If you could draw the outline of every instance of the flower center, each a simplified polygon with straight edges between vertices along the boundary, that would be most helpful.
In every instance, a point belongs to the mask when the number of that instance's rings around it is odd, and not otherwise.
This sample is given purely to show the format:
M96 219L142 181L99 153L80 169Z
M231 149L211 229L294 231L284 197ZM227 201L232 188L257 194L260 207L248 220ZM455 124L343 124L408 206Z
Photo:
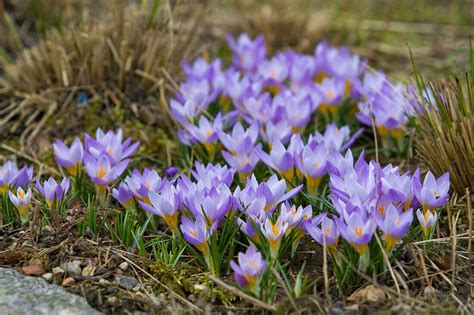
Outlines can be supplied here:
M103 179L105 177L106 173L105 169L106 168L102 167L98 170L97 176L99 179Z
M357 237L361 237L362 235L362 228L360 227L355 227L355 232L357 236Z

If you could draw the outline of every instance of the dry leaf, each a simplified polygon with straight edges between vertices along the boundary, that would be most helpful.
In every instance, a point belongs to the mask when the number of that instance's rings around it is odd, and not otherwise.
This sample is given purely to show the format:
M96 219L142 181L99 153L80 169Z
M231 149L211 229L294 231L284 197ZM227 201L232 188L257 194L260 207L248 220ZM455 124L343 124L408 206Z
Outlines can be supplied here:
M385 300L386 296L385 291L382 289L373 285L369 285L356 291L350 296L346 299L349 301L353 301L366 300L372 302L379 302Z

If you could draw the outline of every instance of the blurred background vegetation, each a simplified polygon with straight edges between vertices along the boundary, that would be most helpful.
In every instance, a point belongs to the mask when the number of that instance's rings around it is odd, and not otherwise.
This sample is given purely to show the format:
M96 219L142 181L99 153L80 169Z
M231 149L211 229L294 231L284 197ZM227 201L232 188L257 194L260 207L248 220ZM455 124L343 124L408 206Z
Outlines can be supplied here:
M174 131L168 115L167 99L176 92L181 75L180 65L182 60L192 60L199 56L207 58L218 56L226 58L230 55L225 42L225 33L238 34L244 31L252 35L264 34L271 51L288 47L311 54L318 42L324 39L335 45L348 45L352 51L368 59L371 67L385 71L392 79L410 81L413 73L408 46L412 51L419 69L428 80L436 80L447 74L468 71L469 39L474 33L474 0L443 0L397 0L360 1L340 0L224 0L135 0L0 0L0 141L5 151L5 144L33 156L50 150L52 139L73 137L83 130L91 132L99 126L106 128L122 127L128 133L147 144L149 156L155 156L164 161L169 160L174 148Z

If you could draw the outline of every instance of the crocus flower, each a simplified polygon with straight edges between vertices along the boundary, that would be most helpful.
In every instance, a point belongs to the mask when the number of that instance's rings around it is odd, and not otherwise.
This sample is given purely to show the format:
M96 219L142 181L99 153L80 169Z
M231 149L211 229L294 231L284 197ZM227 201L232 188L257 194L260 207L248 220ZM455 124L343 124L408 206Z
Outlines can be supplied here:
M285 179L291 182L294 176L295 166L295 158L283 145L279 140L274 140L272 146L270 154L260 151L258 153L262 161L270 167L276 171Z
M20 186L16 191L16 195L11 191L8 192L10 201L11 201L18 211L22 224L24 224L28 223L28 217L31 199L32 197L31 187L30 189L29 187L26 193L25 192Z
M368 247L368 245L371 240L376 228L376 226L371 218L363 218L359 212L354 212L350 214L347 220L342 220L338 218L334 218L339 231L344 239L349 242L360 255L364 254Z
M25 166L19 170L15 176L11 184L12 184L16 189L20 187L25 188L28 186L31 181L33 177L33 167L27 167Z
M241 180L242 181L246 180L250 175L253 171L260 160L258 153L261 151L261 144L259 143L248 153L243 153L234 155L226 151L222 151L222 155L225 160L229 165L229 166L237 171Z
M334 78L325 78L318 86L319 91L322 96L322 102L318 109L319 110L324 113L329 112L333 114L337 111L339 104L343 101L346 88L345 81Z
M239 252L238 255L238 263L231 260L230 265L233 270L235 274L235 279L238 284L245 289L253 292L257 291L259 278L265 269L267 265L261 254L252 246L250 246L245 253Z
M105 154L109 159L111 164L116 164L126 159L138 149L140 142L132 143L132 139L128 138L122 143L123 135L122 129L119 129L116 133L110 130L105 134L99 127L96 132L96 136L95 140L86 133L84 137L86 151L94 158L98 160L100 156Z
M195 102L191 100L187 100L182 104L174 99L170 99L170 110L172 114L174 119L184 126L188 124L193 124L197 116L201 114L202 110L206 107L204 105L200 105Z
M429 210L422 212L419 208L416 213L421 226L424 233L425 239L429 239L430 237L431 232L432 228L436 222L437 220L437 211L433 212Z
M169 178L171 178L175 177L178 172L179 172L178 168L174 167L175 166L172 166L168 167L165 171L165 176Z
M131 208L131 207L133 203L133 194L129 189L127 185L123 182L119 184L118 189L114 188L112 190L112 196L118 201L127 209Z
M137 199L150 204L150 200L148 199L150 191L158 192L169 182L165 179L162 179L158 174L156 170L145 168L142 173L137 169L133 169L131 176L127 176L123 182L128 186L128 189L133 195Z
M259 127L256 121L251 124L247 130L244 130L243 126L238 121L234 126L232 130L231 135L223 132L219 132L219 138L224 147L234 155L241 155L250 153L254 147L258 137L259 133Z
M66 177L60 182L62 183L57 183L54 178L50 177L48 180L44 181L43 186L37 178L36 182L36 186L39 192L43 198L45 198L47 205L51 208L54 204L57 208L64 197L67 193L70 187L70 179Z
M169 185L163 189L159 194L153 191L149 191L149 200L151 201L151 205L148 204L141 201L139 201L140 205L147 211L151 213L159 216L163 218L163 219L173 232L178 232L178 225L177 225L179 201L178 195L176 189L173 185Z
M0 169L0 194L3 194L7 192L10 186L13 182L19 171L15 164L13 162L9 161L8 160Z
M208 191L199 189L195 190L193 195L190 195L185 198L186 205L195 217L202 216L209 220L210 224L217 223L228 213L232 206L232 195L229 189L224 183L220 185L212 188Z
M282 216L279 216L275 223L272 222L271 218L267 218L264 223L261 224L261 230L263 234L267 240L270 246L271 256L273 259L277 259L279 249L281 244L281 240L286 233L289 226L288 223L284 222Z
M200 116L198 123L198 126L192 125L187 125L187 130L192 137L199 143L203 144L209 154L215 153L217 141L218 141L218 133L222 130L223 126L223 121L222 116L220 112L212 122L208 120L205 116Z
M68 147L60 140L56 140L53 146L54 153L56 161L59 165L65 168L72 176L76 176L79 171L80 171L82 164L84 152L84 148L82 143L79 138L75 138L70 147Z
M297 160L297 166L300 173L305 177L308 190L310 193L315 194L317 193L317 189L319 184L327 172L327 161L329 153L328 150L324 144L319 144L313 148L309 145L305 146L301 155L300 159Z
M413 211L411 208L406 211L399 213L399 211L392 203L385 212L385 215L380 215L379 212L376 212L375 219L378 226L384 234L387 253L391 250L398 240L402 238L407 232L413 220Z
M241 69L245 71L254 71L259 64L265 59L266 52L264 38L262 35L257 37L252 41L247 34L241 34L236 40L231 36L227 34L227 41L233 53L233 64Z
M235 170L225 165L208 163L206 166L196 161L194 169L191 170L191 173L196 180L202 183L205 187L210 188L218 186L222 183L229 187L231 186L234 178Z
M208 239L215 229L215 225L210 227L209 227L205 220L202 216L198 216L195 221L192 220L182 215L180 228L182 232L185 239L194 246L206 256L208 249Z
M317 242L324 247L324 242L332 254L335 254L337 250L337 246L339 238L339 231L334 221L328 218L326 213L323 213L322 216L318 216L310 220L304 221L304 226L308 234Z
M431 172L428 172L425 177L423 185L419 184L417 185L415 193L417 198L421 204L424 211L430 210L434 211L445 204L449 197L448 191L450 187L449 174L450 173L446 173L436 180L434 176Z
M121 161L114 165L112 165L110 160L108 156L104 154L99 155L97 159L91 155L85 152L84 159L85 168L89 176L98 189L101 190L105 189L105 186L110 184L118 178L125 170L129 162L128 159Z

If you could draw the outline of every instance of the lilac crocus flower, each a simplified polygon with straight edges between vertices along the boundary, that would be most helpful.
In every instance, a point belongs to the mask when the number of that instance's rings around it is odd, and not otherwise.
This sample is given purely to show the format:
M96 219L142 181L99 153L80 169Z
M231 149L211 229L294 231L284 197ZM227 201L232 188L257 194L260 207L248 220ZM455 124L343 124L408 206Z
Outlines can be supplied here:
M288 223L284 222L283 217L279 216L275 223L272 222L271 218L267 218L264 223L262 223L260 228L263 234L267 240L270 246L271 257L275 259L277 258L283 236L285 235L289 227Z
M209 192L202 190L196 190L193 195L187 196L185 199L186 205L195 217L202 216L209 220L210 224L219 223L230 210L232 206L232 195L229 189L224 183L218 186L211 188Z
M336 254L339 237L339 231L334 221L328 218L325 212L322 216L318 216L310 220L305 221L304 226L308 234L317 242L324 247L324 242L326 245L332 254Z
M259 129L258 122L254 121L246 131L243 127L238 121L234 126L232 130L231 135L223 132L219 132L219 139L225 148L229 151L234 155L238 155L249 154L255 146L259 133Z
M353 212L348 216L347 220L343 220L335 217L335 221L339 231L344 239L349 242L360 255L364 254L367 249L368 249L368 245L371 240L376 228L376 226L371 218L365 218L358 212Z
M411 183L412 179L406 174L400 175L398 171L385 174L381 179L381 187L382 193L392 200L391 201L397 205L401 205L406 210L410 208L411 204L414 194Z
M429 239L430 237L431 231L438 218L437 213L438 212L433 212L429 210L422 212L419 208L416 213L421 226L424 233L425 239Z
M209 227L205 220L202 216L198 216L195 221L192 220L182 215L180 228L186 241L193 245L200 251L205 255L207 255L208 249L208 242L209 238L215 229L215 225Z
M267 264L260 253L252 246L250 246L245 253L239 252L238 255L238 263L231 261L230 265L233 270L235 274L235 279L238 284L245 289L254 292L258 289L258 284L260 276L266 268Z
M125 170L128 165L129 161L128 159L119 162L112 166L110 159L107 154L103 154L99 155L97 159L88 153L85 153L84 160L85 168L89 176L98 189L101 190L105 189L106 186L110 184L118 178Z
M193 124L197 116L200 115L205 106L200 105L191 100L187 100L182 104L174 99L170 99L170 110L172 114L174 119L184 126L188 124Z
M165 171L165 176L169 178L173 178L174 177L178 174L179 170L179 169L173 166L168 167Z
M82 165L83 158L84 152L84 148L82 143L79 138L75 138L70 147L68 147L60 140L56 140L53 145L53 149L56 161L59 165L65 168L71 176L76 176L81 169Z
M116 133L111 130L105 133L99 127L96 132L96 139L92 138L86 133L84 138L86 151L94 158L97 159L104 154L109 158L111 164L116 164L126 159L138 149L140 142L132 143L132 139L128 138L122 143L123 135L122 129L119 129Z
M179 198L176 189L173 185L169 185L163 189L159 194L153 191L149 191L149 200L151 201L151 205L148 204L141 201L139 201L140 204L146 211L159 216L163 218L166 223L171 229L174 233L178 232L178 216Z
M70 179L66 177L60 182L62 183L57 183L54 178L50 177L48 180L44 181L43 186L37 178L36 182L36 186L39 192L43 198L45 198L47 205L51 208L54 204L57 208L63 199L67 193L70 187Z
M187 130L192 137L196 141L204 145L209 154L213 154L216 149L216 145L219 139L217 134L223 129L223 120L222 115L220 112L212 122L208 120L205 116L200 116L198 126L192 125L187 125Z
M339 105L344 99L344 95L346 87L345 82L341 80L333 78L325 78L318 86L318 88L322 97L322 102L318 109L322 112L328 112L334 114L337 110Z
M18 172L15 176L12 182L12 184L16 189L20 187L25 188L29 185L33 177L33 167L29 167L23 166Z
M415 191L416 197L421 204L424 211L430 210L434 211L445 204L449 197L448 193L450 188L449 173L446 173L436 180L434 176L431 172L428 172L425 177L424 181L422 185L418 183Z
M191 170L191 173L196 180L204 184L205 187L210 188L215 187L222 183L229 187L232 185L233 180L235 172L234 168L230 168L225 165L223 166L219 164L215 164L208 163L206 166L196 161L194 169Z
M127 176L124 181L128 188L128 189L133 195L136 199L144 202L150 204L149 195L150 191L158 192L169 182L166 180L161 178L158 174L156 170L145 168L142 173L137 169L133 169L131 176Z
M386 251L389 253L398 240L402 238L408 231L413 220L413 211L411 208L406 211L399 213L399 211L392 203L388 208L383 216L376 212L375 219L377 224L380 229L384 234L386 246Z
M122 206L126 208L126 209L130 209L133 203L133 194L129 189L127 185L123 182L119 184L118 189L113 187L112 192L112 197L113 197L122 204Z
M258 153L261 149L262 145L259 143L248 153L243 153L234 155L226 151L222 151L222 156L232 169L235 169L239 174L241 181L243 181L247 179L253 171L260 160Z
M16 194L15 194L11 191L8 192L10 200L18 211L22 224L26 224L28 223L28 219L30 204L32 196L31 188L29 188L26 192L20 187L16 190Z
M305 177L308 190L311 194L316 194L319 184L327 172L327 161L329 153L328 150L324 144L319 144L313 148L309 145L305 146L302 153L301 158L297 160L297 166L300 173Z
M285 179L290 182L293 180L295 169L295 158L285 147L279 140L273 140L272 148L269 155L263 151L258 152L261 160L270 167L276 171Z
M7 161L0 169L0 194L4 194L8 192L10 186L13 182L18 174L19 170L18 169L14 163L10 161Z
M264 38L262 35L259 36L252 41L247 34L241 34L236 40L231 36L227 34L227 41L233 53L233 64L238 67L244 71L253 72L259 64L265 59L266 52Z

